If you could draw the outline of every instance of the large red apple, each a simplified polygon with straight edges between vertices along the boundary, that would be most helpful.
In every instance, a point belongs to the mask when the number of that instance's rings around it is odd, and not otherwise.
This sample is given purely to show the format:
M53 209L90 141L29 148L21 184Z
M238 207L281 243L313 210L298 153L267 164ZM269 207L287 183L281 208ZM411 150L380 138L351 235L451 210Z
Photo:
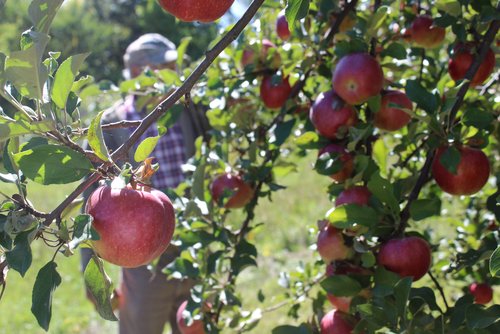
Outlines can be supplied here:
M178 327L182 334L205 334L205 331L203 321L200 319L193 320L193 321L190 326L187 325L185 321L183 316L183 312L185 311L188 301L184 301L180 306L177 311L176 315L176 319Z
M336 206L340 206L346 204L356 204L362 206L367 206L372 195L368 188L364 186L354 186L349 188L342 191L337 197L335 202Z
M413 106L411 101L404 92L396 91L388 91L382 95L381 106L378 112L374 114L374 122L375 126L381 129L389 131L395 131L400 129L407 125L411 121L411 116L402 109L413 110Z
M120 266L131 268L146 265L165 251L171 241L175 227L175 216L172 204L165 194L151 187L138 185L134 188L130 185L122 189L118 189L107 186L101 186L92 193L86 204L86 212L93 217L92 227L98 232L100 239L93 242L94 248L100 257L107 261Z
M324 315L321 321L320 326L320 334L351 334L355 326L355 322L353 318L347 314L343 312L337 310L333 310Z
M287 20L284 12L282 10L278 16L276 23L276 30L279 38L284 41L288 40L290 38L291 34Z
M342 169L330 176L334 180L337 182L343 182L348 179L351 175L353 171L354 167L354 161L353 157L343 146L331 143L318 151L318 158L323 154L328 153L340 153L340 160L342 163Z
M416 17L411 26L409 31L410 37L414 43L422 47L427 48L433 48L437 47L441 44L445 37L445 28L441 27L435 26L432 17L426 15L422 15Z
M218 203L222 197L226 197L225 208L240 208L249 203L253 196L254 192L250 185L249 185L242 180L240 176L230 174L230 172L217 176L212 183L210 188L212 197L215 202Z
M433 177L441 189L446 192L453 195L471 195L481 190L488 180L490 172L490 166L487 156L481 150L463 146L456 146L460 154L460 161L457 166L456 175L447 170L440 160L448 147L440 147L437 151L432 167Z
M487 284L485 283L474 283L470 285L469 289L470 293L474 296L474 302L478 304L487 304L492 300L493 296L493 291L491 287Z
M412 277L413 281L417 281L426 274L429 269L431 262L431 250L429 244L422 238L413 236L396 239L392 239L382 244L377 259L378 264L383 266L388 270L396 273L403 277Z
M328 278L335 275L367 275L371 274L369 270L350 264L343 263L336 265L329 264L326 269L326 274ZM351 304L353 297L338 296L328 293L327 297L329 301L335 309L344 312L349 313ZM370 296L370 292L368 289L364 289L358 294L367 298Z
M352 252L351 248L347 246L344 242L344 238L342 232L338 229L333 226L326 221L322 221L324 222L320 222L320 229L317 240L317 249L321 257L325 263L330 263L331 261L342 260L346 259L350 256Z
M260 95L262 100L266 107L273 109L281 108L283 106L290 95L292 89L289 83L288 78L282 78L276 82L273 83L273 76L268 75L263 77L262 82L260 88Z
M476 55L473 51L474 49L474 44L470 43L459 43L454 49L453 57L449 60L448 71L454 81L463 80L472 63ZM495 66L495 54L490 48L487 52L485 59L484 59L470 83L471 86L476 86L482 84L490 75L493 71Z
M354 105L360 104L367 101L371 97L378 95L383 88L384 78L382 68L376 59L366 53L355 53L343 57L336 66L333 75L333 88L338 95L349 104Z
M357 116L355 108L347 104L336 94L332 91L328 91L328 92L320 94L313 105L310 111L310 120L318 132L323 136L330 139L337 139L346 134L348 128L356 123L357 119Z
M176 17L180 20L189 22L193 21L208 22L212 22L218 19L227 12L235 0L158 0L160 5L162 8Z

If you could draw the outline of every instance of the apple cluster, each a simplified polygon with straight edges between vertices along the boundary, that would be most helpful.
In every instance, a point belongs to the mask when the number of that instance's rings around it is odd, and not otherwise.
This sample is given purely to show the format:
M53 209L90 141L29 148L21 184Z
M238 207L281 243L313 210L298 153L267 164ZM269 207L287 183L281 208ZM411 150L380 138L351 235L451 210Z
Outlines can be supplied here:
M333 69L332 90L320 93L310 109L309 118L318 134L330 143L319 149L318 159L333 158L340 166L330 177L336 182L345 184L344 190L338 194L335 203L336 208L343 205L368 206L372 195L366 185L353 185L349 180L353 175L355 153L349 152L345 144L350 128L356 125L359 119L357 107L380 95L379 109L367 120L382 133L400 130L412 121L413 103L403 91L384 89L385 84L383 70L375 57L367 53L352 53L342 57ZM490 172L488 159L481 150L458 143L452 144L444 143L437 151L432 166L432 173L435 181L442 190L452 195L471 195L481 190L488 180ZM421 279L428 271L431 265L432 253L429 243L421 237L400 235L382 241L378 248L376 259L378 265L403 277L410 277L414 281ZM317 251L327 265L326 276L345 275L353 277L371 275L372 271L359 265L355 258L355 253L349 238L360 234L359 230L337 228L326 221L320 221L317 242ZM321 321L321 333L351 333L357 321L350 314L352 297L338 296L329 293L327 296L334 310L326 314ZM431 17L423 15L416 18L406 33L410 40L417 45L426 48L436 48L441 44L445 36L445 29L434 25ZM472 63L476 46L471 43L458 43L449 64L449 75L456 81L462 80ZM495 59L491 48L470 84L475 86L484 82L493 71ZM474 284L470 286L470 292L475 298L476 303L488 303L492 298L492 291L488 284ZM446 151L454 150L459 157L455 170L451 170L447 165ZM358 296L366 299L370 298L370 290L366 288L359 292Z

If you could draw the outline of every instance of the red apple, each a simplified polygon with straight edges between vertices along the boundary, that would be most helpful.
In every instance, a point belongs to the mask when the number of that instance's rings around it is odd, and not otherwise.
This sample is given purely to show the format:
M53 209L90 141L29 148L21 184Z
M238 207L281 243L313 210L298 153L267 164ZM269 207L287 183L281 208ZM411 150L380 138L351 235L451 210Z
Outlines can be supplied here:
M343 182L348 179L351 175L354 168L354 160L352 155L342 146L332 143L322 148L318 153L319 158L322 154L329 153L340 153L340 160L342 161L343 165L342 169L336 173L330 176L334 180L337 182Z
M371 274L369 270L350 264L343 263L334 265L329 264L326 269L326 273L327 277L338 275L367 275ZM338 296L328 293L327 298L334 308L340 311L344 312L349 313L351 304L353 297ZM370 296L370 292L368 289L364 289L358 294L367 298Z
M320 94L313 105L310 112L310 120L318 132L323 136L330 139L336 139L342 137L346 134L348 128L357 122L357 116L355 108L347 104L336 94L332 91L328 91L328 92Z
M351 254L351 248L345 245L343 235L341 231L333 226L327 221L322 221L324 222L320 222L320 229L317 240L317 249L321 257L325 263L330 263L331 261L347 259Z
M446 192L453 195L471 195L476 193L483 188L489 178L490 170L489 162L487 157L481 150L464 146L456 146L460 154L460 161L457 167L456 174L449 172L441 162L440 160L447 147L443 146L438 149L432 166L433 177L441 189Z
M205 331L203 322L201 319L193 320L193 321L190 326L187 326L183 316L183 312L185 311L188 301L184 301L180 306L176 314L176 319L178 327L182 334L205 334Z
M452 79L456 81L464 79L465 75L472 64L476 55L473 51L475 45L471 43L459 43L454 49L453 57L449 60L448 71ZM472 87L482 84L490 75L493 71L495 66L495 55L491 48L487 52L486 56L470 83Z
M234 2L234 0L159 0L159 3L162 8L176 17L180 20L189 22L193 21L208 22L212 22L218 19L226 13Z
M388 270L396 273L403 277L412 277L413 281L417 281L426 274L429 269L431 261L431 250L429 244L422 238L413 236L397 239L392 239L382 244L377 258L378 264L383 266Z
M337 310L333 310L324 315L321 321L320 326L320 334L351 334L355 326L355 322L352 317L347 314Z
M374 125L381 129L389 131L395 131L400 129L407 125L411 121L411 116L402 109L413 110L413 106L411 101L404 92L396 91L388 91L382 95L380 110L374 114ZM390 106L392 105L398 105L396 106Z
M474 296L474 302L478 304L487 304L492 300L493 296L493 291L491 287L487 284L485 283L474 283L470 285L469 289L470 293Z
M250 202L253 196L254 192L252 188L242 180L240 176L225 173L216 177L212 183L210 188L212 197L217 204L221 198L226 194L226 201L224 207L227 208L239 208L243 207Z
M276 28L278 36L281 40L285 41L289 39L291 35L291 32L290 32L288 23L284 12L282 10L278 16L276 24Z
M255 57L257 46L255 45L244 49L241 61L241 64L243 68L251 64L255 63ZM259 60L261 63L265 63L270 49L277 49L276 45L267 39L264 39L260 45L260 49ZM280 53L276 52L273 57L271 66L272 68L279 67L281 60Z
M336 199L335 205L340 206L346 204L356 204L362 206L367 206L369 202L371 195L372 195L368 188L364 186L353 186L353 187L346 189L339 194Z
M118 189L107 186L101 186L90 195L86 205L86 212L93 217L92 227L98 232L100 239L93 242L94 248L100 257L109 262L123 267L132 268L148 264L164 252L172 239L175 227L175 216L172 204L167 196L162 192L147 186L138 186L134 187L130 186Z
M425 15L417 16L411 25L409 33L413 42L418 45L425 48L433 48L437 47L441 44L445 37L445 28L441 27L435 26L432 17Z
M360 104L367 101L371 97L376 96L383 89L384 77L383 72L378 61L367 53L355 53L343 57L336 66L333 75L333 88L338 95L349 104L354 105Z
M292 89L289 83L288 77L284 78L282 77L280 82L276 83L273 83L273 76L269 75L263 77L262 82L260 88L260 95L262 100L266 107L272 109L276 109L280 108L284 105L290 94Z

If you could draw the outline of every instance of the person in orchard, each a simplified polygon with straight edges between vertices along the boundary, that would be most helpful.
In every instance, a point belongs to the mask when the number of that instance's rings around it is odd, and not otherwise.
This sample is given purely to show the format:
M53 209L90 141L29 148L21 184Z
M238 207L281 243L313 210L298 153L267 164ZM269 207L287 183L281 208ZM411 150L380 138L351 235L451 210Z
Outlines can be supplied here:
M134 268L122 268L120 289L117 291L119 308L119 334L162 334L167 321L169 323L173 334L180 334L176 321L176 313L182 302L189 298L193 281L169 279L160 271L181 254L175 246L170 245L159 259L154 273L145 266ZM159 169L153 176L151 180L153 187L160 190L176 187L184 178L181 166L195 151L194 143L196 138L207 133L208 123L203 111L197 105L183 111L176 122L160 139L154 151L151 155L159 165ZM177 55L176 45L160 34L150 33L141 36L128 46L124 55L125 78L133 78L138 76L147 68L152 70L169 69L175 70ZM149 110L141 110L140 106L151 105L151 103L139 103L138 95L131 94L117 103L104 114L102 123L112 123L122 121L135 121L143 119ZM116 128L103 131L108 150L114 151L129 138L135 128ZM82 252L82 270L84 270L92 255L92 250L86 247ZM156 126L151 126L142 136L139 143L145 138L159 135ZM86 199L97 188L97 184L83 194ZM162 98L154 97L153 103L160 102ZM134 149L129 152L129 157L133 157ZM135 160L129 158L130 163ZM117 164L123 165L123 161Z

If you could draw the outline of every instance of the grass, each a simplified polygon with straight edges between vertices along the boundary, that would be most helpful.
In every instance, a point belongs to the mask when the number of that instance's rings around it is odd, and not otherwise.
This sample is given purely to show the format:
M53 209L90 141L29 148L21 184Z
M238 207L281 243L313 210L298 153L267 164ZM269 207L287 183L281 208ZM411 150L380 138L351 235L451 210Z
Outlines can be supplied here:
M331 205L324 193L330 179L319 176L311 169L312 158L300 160L299 173L291 174L277 181L288 188L274 194L272 202L263 199L256 213L255 223L265 223L258 231L251 236L259 251L259 267L245 270L240 276L237 283L237 291L243 302L243 309L265 308L277 304L271 296L279 296L283 289L277 283L280 271L293 270L298 264L299 260L308 261L314 259L314 252L307 249L315 237L307 232ZM83 279L79 269L79 255L67 258L57 255L58 270L64 280L55 292L51 324L49 333L59 334L86 333L113 333L118 331L116 323L105 321L98 316L84 296ZM53 251L37 240L32 244L33 264L23 279L14 271L9 271L6 291L0 303L0 333L44 333L31 313L31 291L38 271L53 256ZM41 210L51 210L77 185L53 186L45 187L34 184L29 187L31 201ZM265 314L259 324L251 333L271 333L272 329L280 324L290 323L290 319L286 316L287 308L286 307ZM120 269L109 265L106 269L116 284ZM263 304L258 301L257 293L260 289L266 298ZM2 184L2 192L13 193L14 188ZM242 215L234 214L235 220Z

